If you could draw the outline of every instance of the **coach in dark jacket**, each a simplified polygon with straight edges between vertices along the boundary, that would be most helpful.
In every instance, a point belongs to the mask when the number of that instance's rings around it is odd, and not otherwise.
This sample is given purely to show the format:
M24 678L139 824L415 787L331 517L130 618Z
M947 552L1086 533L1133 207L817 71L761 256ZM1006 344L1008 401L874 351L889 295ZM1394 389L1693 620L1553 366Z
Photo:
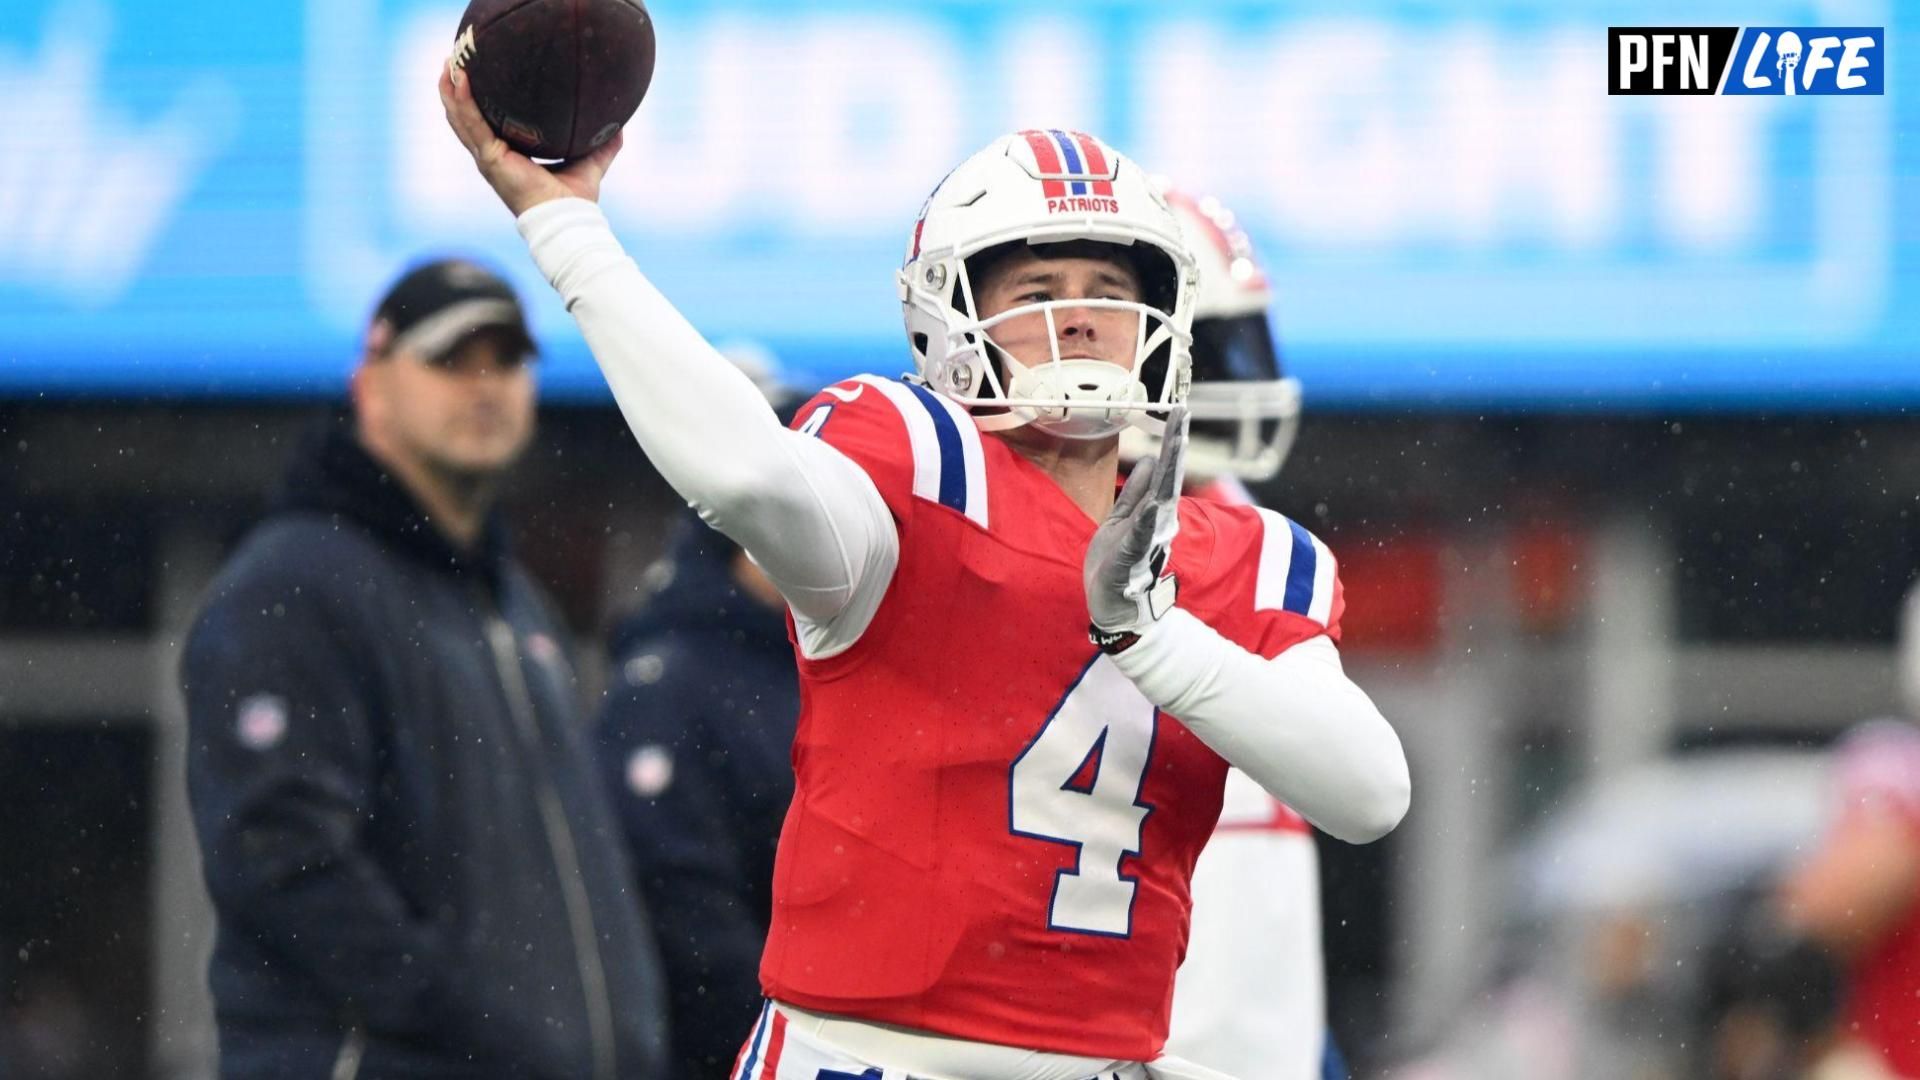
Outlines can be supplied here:
M188 642L182 671L191 731L189 789L219 929L211 970L225 1077L409 1077L656 1078L665 1062L658 962L606 800L595 777L562 630L538 588L508 554L492 504L496 482L529 443L533 423L532 348L517 301L506 284L476 265L443 260L405 276L380 306L352 384L355 424L330 430L301 451L276 510L247 537L214 585Z
M798 711L797 675L778 592L735 545L688 517L669 557L651 571L657 591L646 607L619 627L613 639L614 682L598 728L598 751L642 885L668 975L677 1076L689 1080L724 1076L761 1005L758 966L770 916L774 850L794 785L789 755Z

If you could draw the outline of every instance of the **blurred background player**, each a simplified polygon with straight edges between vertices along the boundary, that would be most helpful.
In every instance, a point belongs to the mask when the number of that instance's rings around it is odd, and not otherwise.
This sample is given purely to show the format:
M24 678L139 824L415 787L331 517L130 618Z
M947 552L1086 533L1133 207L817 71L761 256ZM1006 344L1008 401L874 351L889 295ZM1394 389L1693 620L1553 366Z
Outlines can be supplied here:
M1134 164L1084 133L1029 131L1001 137L957 166L929 197L896 280L919 377L909 383L865 376L827 388L785 429L759 395L640 274L593 201L620 142L552 172L510 151L478 112L463 74L449 68L439 86L449 121L583 331L636 438L663 477L710 522L740 542L778 585L795 622L804 704L795 744L796 792L779 844L772 925L761 971L770 1001L739 1053L736 1077L814 1078L820 1072L1075 1078L1159 1072L1194 860L1217 818L1229 758L1332 834L1365 842L1395 827L1411 790L1399 737L1340 666L1334 560L1306 531L1241 508L1181 498L1193 264L1170 212ZM1119 484L1118 431L1132 422L1166 429L1163 454Z
M1862 1080L1877 1077L1920 1078L1920 726L1920 585L1907 592L1900 621L1899 682L1904 716L1869 721L1848 734L1835 750L1836 803L1832 823L1817 849L1785 882L1781 898L1787 925L1821 944L1843 966L1845 999L1837 1033L1840 1042L1818 1076Z
M687 511L675 530L669 554L647 571L647 602L619 623L609 642L614 679L597 726L597 751L650 914L667 979L675 1075L683 1080L723 1076L762 1005L758 968L770 918L775 848L794 785L790 755L799 709L798 679L780 592L739 546ZM788 417L801 398L775 381L770 361L735 349L727 353Z
M487 268L445 259L407 272L378 304L352 384L352 424L330 424L296 455L276 509L248 535L211 588L188 641L181 672L190 727L189 789L218 930L211 971L224 1076L237 1078L456 1077L656 1077L664 1059L659 965L591 760L563 629L547 598L511 554L495 503L503 477L528 448L535 426L534 345L513 290Z
M1318 857L1309 824L1238 769L1228 774L1220 821L1194 869L1192 931L1176 985L1169 1051L1248 1080L1315 1080L1345 1076L1345 1068L1327 1032ZM1188 449L1187 493L1237 505L1253 502L1245 484L1269 481L1278 474L1292 445L1301 411L1298 381L1282 377L1270 321L1274 294L1245 233L1219 201L1162 185L1198 269L1192 348L1194 383L1188 400L1193 417ZM1158 440L1132 429L1122 437L1122 456L1136 460L1159 452Z

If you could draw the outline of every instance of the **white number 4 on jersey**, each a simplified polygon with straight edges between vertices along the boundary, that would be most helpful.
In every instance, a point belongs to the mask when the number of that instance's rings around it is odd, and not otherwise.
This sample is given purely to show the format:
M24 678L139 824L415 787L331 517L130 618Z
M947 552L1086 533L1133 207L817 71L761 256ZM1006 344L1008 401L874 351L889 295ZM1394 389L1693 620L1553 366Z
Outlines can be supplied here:
M1138 801L1154 738L1157 711L1106 655L1097 656L1011 768L1010 826L1014 834L1078 847L1076 868L1059 872L1050 904L1050 928L1113 936L1129 936L1137 883L1119 872L1123 856L1140 853L1142 827L1151 809Z

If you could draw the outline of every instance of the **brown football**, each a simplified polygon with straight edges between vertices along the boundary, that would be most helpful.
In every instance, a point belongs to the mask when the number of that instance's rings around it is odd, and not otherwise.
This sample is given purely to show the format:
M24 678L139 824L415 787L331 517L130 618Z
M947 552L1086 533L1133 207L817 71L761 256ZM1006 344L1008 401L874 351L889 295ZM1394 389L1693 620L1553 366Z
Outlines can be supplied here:
M639 0L470 0L456 36L454 60L467 71L476 103L491 126L516 150L543 161L580 157L606 142L633 115L649 87L655 64L655 33L649 13Z

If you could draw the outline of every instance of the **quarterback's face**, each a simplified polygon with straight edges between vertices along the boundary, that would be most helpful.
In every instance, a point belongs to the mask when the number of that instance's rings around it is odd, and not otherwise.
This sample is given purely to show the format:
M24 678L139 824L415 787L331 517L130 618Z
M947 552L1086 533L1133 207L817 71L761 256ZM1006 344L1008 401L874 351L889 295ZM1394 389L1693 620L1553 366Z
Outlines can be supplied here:
M1098 299L1141 302L1142 288L1136 271L1125 262L1095 257L1072 256L1043 259L1020 249L994 265L976 286L975 298L983 320L1020 306L1055 301ZM989 332L992 341L1024 365L1031 367L1052 361L1054 340L1058 341L1060 359L1096 359L1132 369L1141 321L1140 313L1125 309L1062 306L1053 309L1053 334L1043 312L1020 315L995 325Z

